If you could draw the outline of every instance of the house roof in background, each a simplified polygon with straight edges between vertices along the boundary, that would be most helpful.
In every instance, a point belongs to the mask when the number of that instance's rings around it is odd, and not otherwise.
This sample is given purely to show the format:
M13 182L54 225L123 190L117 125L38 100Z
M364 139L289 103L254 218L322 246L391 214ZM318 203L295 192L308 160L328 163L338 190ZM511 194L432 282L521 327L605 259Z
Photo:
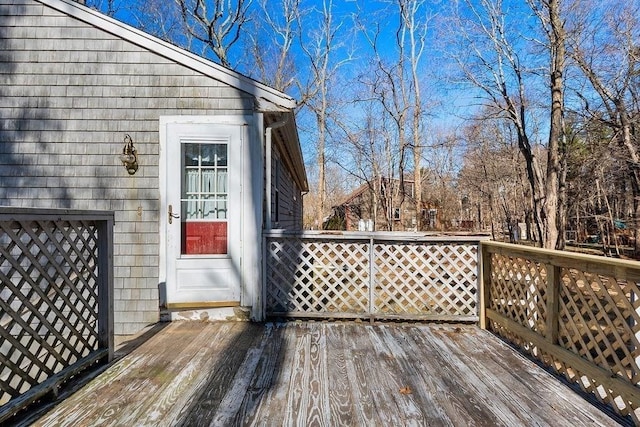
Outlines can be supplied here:
M371 187L372 183L378 180L378 178L374 178L369 182L365 182L350 193L348 194L340 204L334 206L334 207L348 205L352 203L355 199L367 191L374 191ZM403 183L414 183L414 180L405 178ZM388 178L382 178L382 181L386 182L390 182L392 180ZM393 178L393 181L399 183L400 180L396 178Z
M353 191L348 195L347 195L343 201L343 202L336 206L342 206L350 204L353 200L365 192L365 191L370 190L370 184L366 182L362 184Z

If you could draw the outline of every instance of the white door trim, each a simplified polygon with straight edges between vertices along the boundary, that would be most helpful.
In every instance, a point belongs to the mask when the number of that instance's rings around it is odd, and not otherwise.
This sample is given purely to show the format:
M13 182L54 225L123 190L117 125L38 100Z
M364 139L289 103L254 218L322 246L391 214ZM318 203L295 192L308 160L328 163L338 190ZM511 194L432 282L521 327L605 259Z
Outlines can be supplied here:
M167 203L167 180L169 160L167 154L168 141L166 128L170 124L214 124L243 126L242 137L244 141L241 154L242 171L241 184L242 188L252 188L252 191L242 191L240 235L241 247L240 252L241 268L240 299L242 305L253 307L252 314L254 318L260 317L261 292L261 254L262 192L264 152L262 147L262 114L258 113L254 115L196 116L160 116L159 137L159 187L160 195L159 218L159 282L161 287L166 285L168 276L167 249L168 226ZM160 303L166 303L166 286L165 289L165 300ZM261 191L255 191L258 184ZM247 266L250 270L246 271Z

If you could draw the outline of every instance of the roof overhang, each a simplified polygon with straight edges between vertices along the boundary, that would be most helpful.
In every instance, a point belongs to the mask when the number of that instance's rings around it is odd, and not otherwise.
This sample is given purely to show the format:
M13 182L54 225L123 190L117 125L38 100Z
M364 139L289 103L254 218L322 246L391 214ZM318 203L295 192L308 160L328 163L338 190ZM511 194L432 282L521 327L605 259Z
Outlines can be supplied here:
M285 121L284 125L280 127L274 128L273 133L275 141L282 149L283 159L287 164L288 168L292 171L293 177L300 190L304 192L309 192L309 187L303 157L300 146L295 117L295 114L291 111L281 113L265 113L264 125L267 127L279 121Z

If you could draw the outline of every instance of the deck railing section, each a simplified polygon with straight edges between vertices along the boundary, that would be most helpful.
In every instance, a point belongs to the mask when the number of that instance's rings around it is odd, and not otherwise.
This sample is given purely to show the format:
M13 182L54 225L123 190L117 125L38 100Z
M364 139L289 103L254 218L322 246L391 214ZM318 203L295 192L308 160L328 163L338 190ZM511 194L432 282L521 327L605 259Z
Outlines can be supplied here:
M113 352L113 260L113 213L86 211L43 210L0 208L0 424L24 407L50 393L56 396L60 385L88 366L112 358Z
M421 319L463 321L478 321L477 255L479 242L482 237L420 236L413 234L381 233L340 233L332 234L320 232L289 233L271 231L264 234L265 256L264 268L265 288L265 312L267 316L290 317Z
M640 424L640 369L638 364L640 360L640 263L559 251L553 251L494 242L483 242L481 246L483 294L481 325L508 340L525 352L612 408L621 415L632 419L636 425Z

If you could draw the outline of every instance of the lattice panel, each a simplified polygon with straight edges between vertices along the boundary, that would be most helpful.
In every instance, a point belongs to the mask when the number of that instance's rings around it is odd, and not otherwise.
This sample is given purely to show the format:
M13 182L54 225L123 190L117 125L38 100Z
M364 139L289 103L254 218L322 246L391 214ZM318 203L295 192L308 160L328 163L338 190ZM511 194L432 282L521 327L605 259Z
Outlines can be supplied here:
M546 318L546 266L523 258L505 256L499 254L491 254L491 274L489 307L506 317L524 326L544 335Z
M640 402L637 391L630 387L640 387L640 289L639 285L640 267L635 263L588 256L518 248L518 252L527 254L519 257L491 253L489 297L489 307L504 317L538 333L538 335L524 334L527 338L520 335L517 328L511 328L508 321L492 314L489 323L491 329L580 388L634 423L640 426ZM546 289L552 289L557 286L557 313L546 313ZM548 315L553 321L553 330L546 331L545 319ZM547 272L553 268L555 283L547 283ZM507 253L509 249L501 244L501 253Z
M624 417L628 417L633 421L635 425L640 425L640 408L638 408L630 402L626 401L614 390L608 387L604 387L600 382L581 372L563 360L559 359L548 353L542 351L532 343L524 339L514 332L494 321L490 321L490 329L496 334L501 336L533 358L538 360L571 383L578 385L583 392L592 395L602 403L609 406Z
M27 222L0 222L0 405L4 404L45 380L98 348L97 318L98 314L97 282L97 230L92 224L81 221L31 221Z
M497 335L501 336L506 340L510 342L516 347L528 354L532 356L537 358L539 353L537 349L532 343L522 338L522 337L511 330L502 326L501 324L491 320L489 322L489 329Z
M266 266L267 272L267 313L341 313L362 314L367 313L369 304L369 252L368 245L349 240L337 241L290 239L272 239L268 241Z
M375 312L386 314L403 315L458 315L471 316L476 315L477 291L477 247L470 245L459 245L447 243L437 244L394 242L375 244Z
M640 327L638 284L630 281L619 281L614 278L586 272L575 269L562 269L562 283L560 297L559 345L575 353L601 367L637 385L640 380L640 371L638 367L637 360L640 355L640 345L638 338Z
M593 396L602 403L611 407L621 415L629 418L633 421L635 425L640 425L640 411L632 403L622 399L618 392L608 387L604 387L601 383L562 360L556 358L549 354L543 353L537 358L547 365L553 368L557 374L563 376L566 380L579 386L582 391Z
M281 313L319 315L333 315L338 314L350 316L369 315L379 317L392 316L396 317L463 316L467 318L477 316L477 243L448 243L356 240L333 238L272 237L267 239L266 274L266 310L268 314ZM375 275L369 276L372 268ZM369 265L372 257L374 266Z

